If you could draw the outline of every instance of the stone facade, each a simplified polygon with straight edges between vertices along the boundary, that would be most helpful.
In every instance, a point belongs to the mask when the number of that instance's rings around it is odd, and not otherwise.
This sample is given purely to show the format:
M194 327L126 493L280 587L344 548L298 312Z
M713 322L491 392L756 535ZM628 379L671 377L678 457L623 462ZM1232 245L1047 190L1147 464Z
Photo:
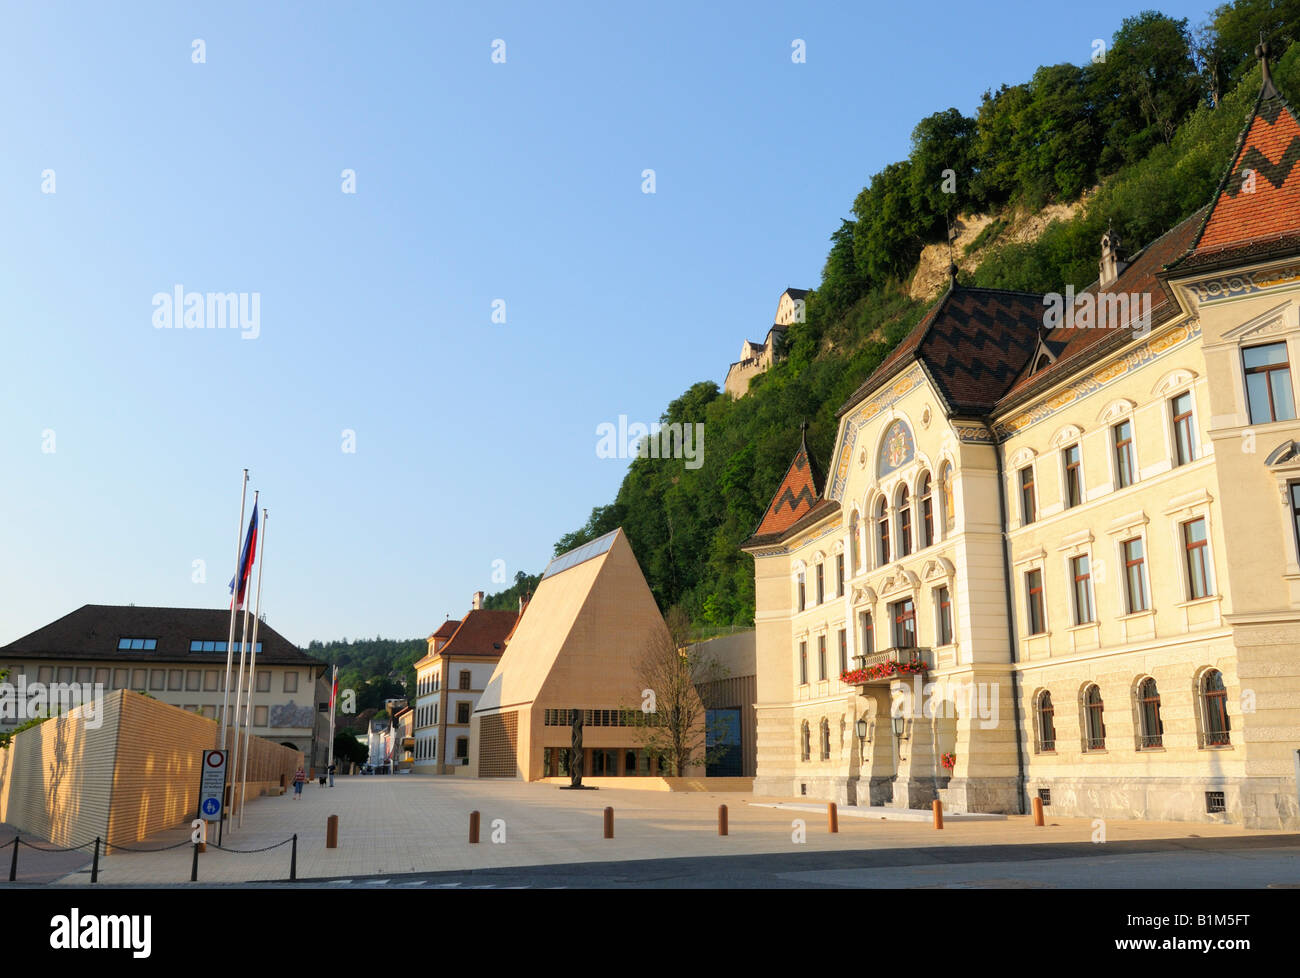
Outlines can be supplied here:
M1103 243L1102 281L1087 289L1095 318L1059 332L1035 320L1054 298L953 287L841 411L831 473L810 494L792 470L746 550L755 557L759 792L919 808L937 797L955 811L1022 812L1038 796L1059 815L1225 822L1255 828L1300 829L1300 425L1295 411L1300 359L1300 212L1233 192L1240 155L1212 205L1124 263L1113 233ZM1266 88L1242 144L1267 155L1300 131L1285 103L1271 103ZM1300 196L1300 168L1291 168L1271 191ZM1251 234L1236 239L1224 213ZM1132 309L1118 311L1119 295L1132 297Z

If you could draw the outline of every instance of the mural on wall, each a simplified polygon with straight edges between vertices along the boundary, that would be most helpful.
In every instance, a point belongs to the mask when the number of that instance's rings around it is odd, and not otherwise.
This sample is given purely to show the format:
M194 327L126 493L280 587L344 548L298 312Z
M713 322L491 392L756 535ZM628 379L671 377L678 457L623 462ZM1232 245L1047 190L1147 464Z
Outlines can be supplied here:
M913 458L915 453L914 439L910 430L905 423L900 420L894 422L888 427L882 440L878 463L878 475L882 477L910 462Z
M311 705L296 706L291 699L287 704L271 705L269 712L269 727L274 728L294 728L311 727L314 722L314 712Z

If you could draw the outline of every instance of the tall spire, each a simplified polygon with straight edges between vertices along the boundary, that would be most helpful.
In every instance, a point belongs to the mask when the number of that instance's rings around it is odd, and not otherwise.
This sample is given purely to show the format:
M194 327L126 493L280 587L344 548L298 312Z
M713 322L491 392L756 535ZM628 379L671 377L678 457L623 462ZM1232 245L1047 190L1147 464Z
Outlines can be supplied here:
M1255 54L1261 63L1262 78L1261 99L1277 98L1279 94L1272 80L1268 60L1271 54L1271 49L1262 28L1260 34L1260 42L1255 49Z

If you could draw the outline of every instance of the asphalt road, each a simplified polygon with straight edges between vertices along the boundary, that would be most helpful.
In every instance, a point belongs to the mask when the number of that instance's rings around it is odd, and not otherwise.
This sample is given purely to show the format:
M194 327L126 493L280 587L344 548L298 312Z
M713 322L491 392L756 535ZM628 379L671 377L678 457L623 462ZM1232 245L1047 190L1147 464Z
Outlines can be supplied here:
M538 888L733 888L752 889L849 887L872 888L1141 888L1203 889L1300 888L1300 837L1296 836L1162 840L1100 844L1052 844L806 852L565 864L310 881L302 886L368 889L380 887L463 889Z

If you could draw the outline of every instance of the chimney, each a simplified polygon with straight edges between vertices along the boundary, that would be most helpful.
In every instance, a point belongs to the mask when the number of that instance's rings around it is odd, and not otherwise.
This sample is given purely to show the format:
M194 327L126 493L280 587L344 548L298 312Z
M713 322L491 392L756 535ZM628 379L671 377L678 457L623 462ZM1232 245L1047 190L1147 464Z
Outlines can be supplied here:
M483 606L484 595L484 591L477 591L473 594L471 606L473 610L481 610Z
M1105 290L1116 281L1121 273L1127 268L1129 263L1120 258L1121 243L1119 237L1112 228L1108 228L1101 240L1102 255L1099 265L1099 290Z

